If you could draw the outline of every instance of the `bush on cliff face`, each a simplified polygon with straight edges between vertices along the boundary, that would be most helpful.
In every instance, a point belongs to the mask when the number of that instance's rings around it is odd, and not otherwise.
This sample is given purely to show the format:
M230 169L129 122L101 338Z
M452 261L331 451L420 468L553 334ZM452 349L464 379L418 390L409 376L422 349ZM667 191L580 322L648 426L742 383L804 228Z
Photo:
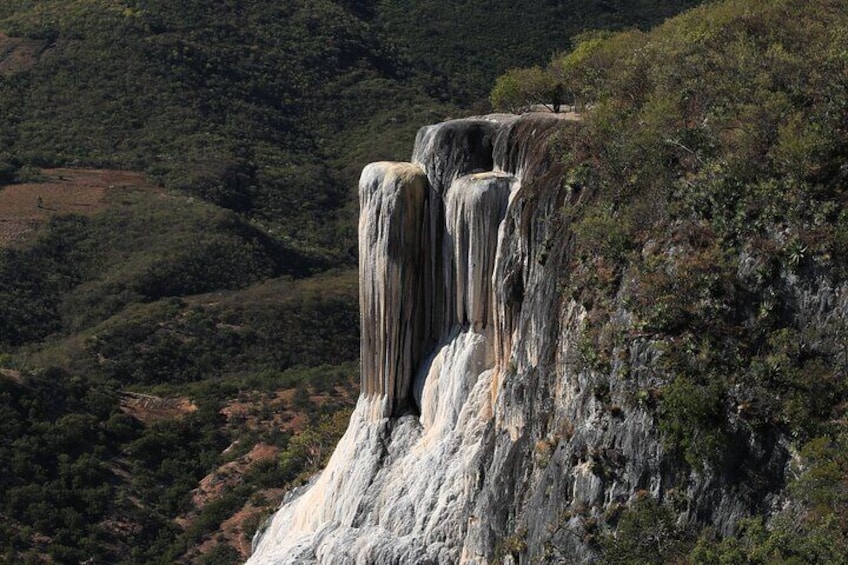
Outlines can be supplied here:
M833 438L818 438L804 445L800 453L802 463L795 468L796 477L789 485L793 498L792 503L780 511L768 527L761 518L757 517L744 521L737 536L721 539L709 530L703 532L691 553L692 561L709 565L727 563L767 564L772 563L843 563L848 551L848 445L844 431Z
M605 536L601 542L604 556L603 565L652 564L659 565L682 562L688 551L689 542L687 532L682 528L675 524L675 517L672 511L648 496L638 501L622 515L618 522L616 536Z
M749 561L793 560L811 562L845 555L844 536L835 535L833 548L821 542L848 520L844 504L817 504L800 492L814 483L837 500L845 482L811 478L838 467L844 456L845 408L848 397L845 345L848 321L839 311L824 311L822 324L799 304L798 296L844 285L848 272L848 171L848 5L837 0L757 2L730 0L697 8L652 30L578 38L572 51L555 57L547 69L584 108L582 122L565 135L563 161L572 172L567 182L592 194L588 200L562 211L574 227L575 245L563 288L590 310L581 349L596 349L593 359L613 359L615 351L626 351L632 339L648 339L660 354L653 368L666 384L656 391L656 415L668 450L690 467L721 474L756 491L761 470L744 457L747 441L772 446L778 436L800 451L803 470L791 493L794 511L767 524L751 522L741 535L713 549L703 540L695 553L706 562ZM615 309L630 313L632 322L624 331L607 329ZM592 370L609 369L594 362Z
M834 22L847 17L843 4L775 2L752 7L745 2L728 2L697 10L665 24L651 34L625 33L564 58L594 101L565 158L572 164L591 167L586 184L594 190L595 202L578 220L579 227L588 225L598 212L624 219L632 207L650 200L654 219L648 224L623 223L631 228L627 237L641 253L612 259L618 273L628 273L635 282L625 294L642 330L674 341L685 353L669 355L667 370L683 374L692 387L720 383L726 390L741 382L754 387L769 383L773 391L757 390L761 396L743 407L753 419L768 406L785 426L800 434L817 433L845 392L835 379L836 346L815 347L823 341L791 327L790 314L781 302L787 276L825 270L843 277L848 261L842 242L845 221L843 164L848 151L844 117L848 89L844 29ZM780 331L794 331L803 353L769 362L784 347L769 337ZM737 271L742 256L754 257L757 271L742 280ZM594 259L581 256L575 265L575 282ZM717 425L698 418L683 430L712 429ZM665 413L673 421L680 412L667 403ZM812 407L810 397L830 399ZM781 373L770 376L766 363Z
M603 216L629 229L625 237L637 253L612 253L600 238L577 243L598 248L590 254L577 254L572 281L580 283L580 274L599 254L632 280L624 295L637 320L636 329L677 344L666 360L669 373L678 374L693 386L720 383L726 391L743 382L748 387L768 386L753 403L766 402L776 420L771 422L805 438L825 430L846 391L840 383L840 344L832 341L842 328L795 328L790 304L784 303L792 277L844 277L848 270L848 253L843 245L846 218L845 163L848 158L848 58L846 28L848 9L843 3L824 0L814 3L786 1L758 3L731 1L692 10L649 33L631 32L596 41L555 61L559 68L568 68L573 85L592 101L581 128L576 129L564 159L573 167L588 167L579 180L593 192L594 202L575 216L578 234L588 234ZM625 221L632 208L649 201L653 209L649 223ZM753 273L740 273L743 260L753 264ZM584 287L575 295L590 298L593 289ZM745 408L753 418L758 409L749 403ZM704 429L715 427L697 419Z

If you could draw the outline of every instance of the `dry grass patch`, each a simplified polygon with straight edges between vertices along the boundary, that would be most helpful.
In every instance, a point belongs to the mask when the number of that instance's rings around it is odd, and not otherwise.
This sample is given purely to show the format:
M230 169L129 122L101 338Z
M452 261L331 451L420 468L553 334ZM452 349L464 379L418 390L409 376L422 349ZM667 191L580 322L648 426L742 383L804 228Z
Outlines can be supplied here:
M132 188L155 188L141 172L111 170L58 168L41 170L42 179L37 182L24 183L5 186L0 189L0 248L20 242L40 224L59 214L72 214L92 215L108 207L106 196L108 191Z
M34 66L37 61L39 56L43 53L47 44L43 41L21 38L12 38L0 33L0 76L9 75L19 72L28 70Z
M192 401L186 398L163 398L150 395L128 392L122 393L121 406L122 410L140 421L148 425L156 422L180 417L196 411L197 407Z

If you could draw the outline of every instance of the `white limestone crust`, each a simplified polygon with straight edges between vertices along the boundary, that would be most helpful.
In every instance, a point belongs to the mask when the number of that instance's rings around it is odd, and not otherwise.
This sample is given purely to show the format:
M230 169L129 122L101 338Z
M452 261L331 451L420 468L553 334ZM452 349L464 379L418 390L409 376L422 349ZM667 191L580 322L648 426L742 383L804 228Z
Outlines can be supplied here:
M427 197L427 181L421 169L409 163L378 162L368 165L363 171L360 182L359 262L360 282L362 386L362 393L370 398L385 397L384 404L374 404L376 418L390 416L407 401L414 373L421 358L422 343L421 308L422 256L425 252L422 219Z
M493 418L496 314L504 309L496 305L493 281L503 232L500 228L519 180L505 171L478 170L481 164L492 167L494 137L515 117L495 116L423 127L416 150L416 164L383 162L369 164L361 174L359 224L362 393L347 430L323 472L300 496L283 505L259 539L249 563L377 564L382 563L477 563L477 557L462 554L464 535L476 520L472 512L482 479L479 464L485 430ZM449 156L438 151L459 151Z

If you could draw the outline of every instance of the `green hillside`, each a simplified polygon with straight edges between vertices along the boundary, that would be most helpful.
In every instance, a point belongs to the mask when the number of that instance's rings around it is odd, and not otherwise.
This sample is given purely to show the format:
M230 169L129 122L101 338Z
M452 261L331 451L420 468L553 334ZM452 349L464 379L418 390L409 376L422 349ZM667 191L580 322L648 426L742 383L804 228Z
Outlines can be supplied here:
M408 143L414 124L444 116L450 109L431 101L409 76L409 69L368 24L332 2L232 2L224 6L190 2L177 9L170 2L6 2L0 9L0 32L34 41L32 57L5 70L0 90L2 150L6 162L39 166L89 166L143 170L169 188L190 192L214 203L244 213L252 219L293 239L299 246L315 245L336 250L341 245L333 231L339 210L349 198L351 178L340 167L348 153L361 150L356 130L397 117L403 107L403 122L394 134ZM390 143L380 149L399 158Z
M690 10L651 31L584 35L572 52L554 57L546 67L533 70L539 81L516 83L517 70L500 79L491 99L509 106L521 100L549 99L554 86L583 107L583 121L561 140L569 185L582 193L581 204L563 209L563 220L575 227L574 255L563 278L563 290L590 310L582 335L588 365L601 374L612 374L615 351L625 351L634 333L659 345L662 385L636 392L635 401L652 408L667 450L688 469L727 478L726 488L755 493L764 488L768 471L740 458L742 437L751 445L784 445L791 457L785 494L771 521L759 516L744 521L735 536L723 536L709 528L673 524L685 500L655 501L648 497L621 516L617 534L603 536L600 545L606 563L839 563L848 556L846 484L848 473L846 355L847 317L834 305L811 306L799 298L820 288L844 288L848 270L848 5L837 0L726 1ZM804 322L815 309L827 316L827 323ZM632 317L633 332L621 331L622 312Z
M141 170L149 181L132 187L106 187L101 200L84 214L66 214L34 192L27 207L40 219L26 222L27 235L0 249L0 401L6 444L0 451L0 467L10 470L0 482L0 549L8 561L125 563L234 562L256 523L280 501L278 488L302 479L317 468L341 432L357 386L358 330L354 185L362 165L376 159L407 159L418 126L489 107L483 97L497 75L512 66L539 63L569 47L569 37L585 29L646 26L696 2L394 2L229 0L222 3L149 0L6 0L0 4L0 202L5 203L3 187L17 183L66 189L71 202L80 186L42 171L53 167ZM191 494L205 475L242 461L254 445L270 446L271 456L240 468L221 491L198 503ZM225 520L248 506L252 512L239 533L223 539L219 531ZM10 210L0 205L0 222Z
M467 103L486 94L497 76L507 69L541 63L555 53L569 51L573 37L588 30L611 30L634 27L646 29L685 9L699 4L701 0L677 0L666 2L651 0L496 0L485 2L445 2L437 0L403 1L380 0L375 2L377 19L417 69L428 70L447 79L435 93Z

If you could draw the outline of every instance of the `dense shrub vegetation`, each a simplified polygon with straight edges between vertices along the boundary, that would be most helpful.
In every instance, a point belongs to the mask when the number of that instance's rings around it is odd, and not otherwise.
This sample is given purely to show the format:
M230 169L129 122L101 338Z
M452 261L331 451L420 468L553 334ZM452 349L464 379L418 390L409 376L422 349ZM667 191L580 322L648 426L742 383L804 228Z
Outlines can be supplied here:
M209 538L247 499L262 504L262 490L302 479L318 467L341 432L355 389L358 328L355 272L354 184L362 164L374 159L406 159L417 127L460 113L459 107L487 108L480 98L497 75L512 66L535 63L569 44L569 37L582 30L651 24L696 1L402 2L330 0L191 2L152 0L5 0L0 9L0 184L40 181L43 166L118 168L145 171L160 189L108 190L103 211L85 216L55 216L21 245L0 250L0 400L6 444L0 451L0 547L7 561L169 563L178 560L214 563L237 561L228 542ZM225 488L219 497L196 509L190 491L212 470L242 453L261 442L279 449L281 454L248 470L239 486ZM147 421L127 407L128 393L188 399L198 410ZM294 439L281 425L279 412L308 414ZM239 403L256 403L249 416L231 411ZM203 557L195 551L202 541L218 545Z
M4 379L0 383L5 444L0 453L3 467L8 470L3 477L3 550L10 561L20 551L31 561L39 561L37 552L26 553L35 533L43 537L39 549L58 562L77 562L92 558L101 561L158 559L176 533L166 518L191 502L187 494L199 478L203 476L226 444L220 425L217 407L211 404L182 420L167 422L146 428L120 411L117 396L109 387L53 369L29 376L19 383ZM132 557L120 554L119 546L133 547ZM132 526L131 531L121 531L116 522ZM118 478L127 473L129 480Z
M583 121L563 138L564 160L570 171L569 184L592 195L580 206L563 210L575 231L574 257L563 277L563 290L590 310L585 330L586 364L606 373L634 340L648 340L663 353L656 367L666 383L655 390L638 390L633 401L653 407L667 447L691 468L726 473L756 493L759 468L742 459L746 438L771 446L780 435L800 454L791 503L768 525L756 519L746 524L738 537L723 539L714 532L679 531L669 521L664 507L653 502L634 507L604 548L609 563L682 561L713 563L840 562L846 554L844 490L846 378L845 336L848 326L844 313L827 311L827 323L806 322L797 297L820 286L843 284L848 274L846 164L848 158L848 8L843 2L779 0L759 2L729 0L694 9L647 33L583 34L569 53L555 56L547 67L532 69L533 81L514 81L523 71L512 71L497 82L491 101L506 106L550 95L553 84L583 112ZM623 328L610 321L617 308L632 314L632 324ZM644 546L647 530L657 530L649 537L664 546Z
M123 191L110 208L92 218L69 215L55 217L36 241L28 248L0 250L0 341L15 345L42 338L56 331L71 332L90 326L118 312L128 304L202 293L218 289L238 289L263 279L284 275L303 276L321 268L327 259L304 254L267 235L235 214L201 202L176 196L150 195L140 191L134 193Z
M699 0L679 0L663 2L647 0L560 0L545 2L526 0L446 3L438 0L402 1L381 0L375 3L378 20L409 57L416 69L434 71L450 80L445 84L434 83L431 87L439 87L434 93L457 98L462 102L482 96L491 86L498 74L510 68L540 62L551 53L566 50L570 45L572 37L587 30L650 26L684 9L698 4Z

